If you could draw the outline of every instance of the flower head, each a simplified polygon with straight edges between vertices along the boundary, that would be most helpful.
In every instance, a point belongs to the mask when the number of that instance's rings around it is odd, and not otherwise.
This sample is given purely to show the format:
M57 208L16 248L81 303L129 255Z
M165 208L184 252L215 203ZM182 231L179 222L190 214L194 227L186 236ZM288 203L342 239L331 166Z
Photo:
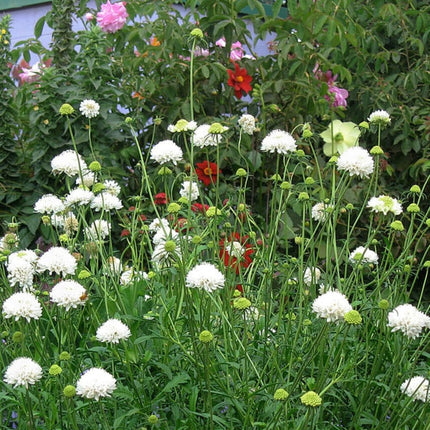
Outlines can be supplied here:
M239 125L242 129L244 133L251 135L255 132L256 128L255 124L257 119L253 116L248 114L244 114L239 118L238 123Z
M213 163L208 161L204 161L200 163L196 163L196 169L195 169L198 179L203 182L205 186L208 186L216 183L217 177L221 172L216 163Z
M377 264L378 262L378 257L377 253L369 249L362 246L359 246L361 247L357 247L353 252L352 251L349 257L349 261L354 264L356 263L365 264Z
M419 400L425 402L430 401L430 384L429 380L421 376L416 376L407 380L402 384L400 388L401 392L411 397L414 401Z
M386 215L390 212L396 215L400 215L402 212L402 207L398 200L384 195L379 195L381 196L371 198L366 206L373 212L382 213Z
M237 63L235 63L235 71L227 70L229 77L227 84L235 89L235 95L238 99L242 98L243 92L247 93L253 89L250 84L252 80L252 76L249 76L245 68L241 69Z
M35 267L34 265L35 261L30 261L24 258L10 258L18 253L14 253L9 256L7 267L8 277L11 286L19 285L24 291L33 290L33 277L35 273Z
M201 148L208 146L217 146L221 140L221 136L218 134L214 134L210 133L211 124L204 124L197 127L194 132L193 137L193 142L194 146Z
M378 110L373 112L372 112L368 118L368 121L372 124L380 125L382 126L386 126L390 124L391 123L391 119L389 113L383 110Z
M317 267L307 267L303 275L303 281L305 285L309 287L313 284L318 284L319 281L321 277L321 270Z
M118 197L109 192L102 192L95 197L91 202L90 208L91 206L95 211L99 211L104 210L102 211L118 210L123 207L122 203Z
M287 399L289 397L289 393L284 389L280 388L276 390L273 397L274 397L274 400L282 401Z
M93 193L89 190L84 189L79 187L70 191L69 193L65 198L64 205L67 207L75 205L84 206L89 204L94 198L95 197Z
M105 239L110 233L111 225L108 221L100 219L98 219L93 222L89 227L85 229L85 235L88 239L92 240L96 240Z
M220 249L219 257L224 261L225 266L235 269L236 273L238 274L241 267L246 268L252 263L251 255L255 252L252 246L249 242L248 236L241 236L239 233L235 232L225 239L221 239L219 243Z
M326 100L331 101L332 99L332 106L335 107L346 107L347 105L347 99L349 95L348 91L346 89L340 88L334 85L329 85L328 90L329 94L325 96Z
M116 380L112 375L103 369L99 368L91 368L84 373L77 382L76 387L76 393L79 395L88 399L94 399L97 401L102 397L109 397L116 388Z
M13 385L14 387L21 386L28 388L29 385L33 385L42 378L43 373L40 365L30 358L24 357L19 357L12 361L8 367L6 371L3 379L5 383Z
M388 327L392 328L391 332L400 331L408 337L413 339L419 336L424 328L430 328L430 317L420 311L414 306L410 304L403 304L392 310L388 315Z
M233 43L232 44L231 46L230 59L232 62L241 60L244 54L244 50L242 46L241 42L237 41Z
M51 166L53 174L64 173L70 177L77 175L87 169L87 166L85 162L79 154L72 150L65 150L60 154L55 157L51 160Z
M119 320L113 318L108 320L104 323L97 329L96 336L97 340L101 342L117 343L121 340L126 339L131 336L130 328Z
M52 289L50 293L50 297L51 301L59 306L64 307L67 311L71 308L77 308L78 305L84 305L86 301L87 297L86 291L84 287L77 282L73 280L63 280L56 284Z
M179 132L194 131L197 127L197 125L195 121L188 121L184 119L180 119L173 125L169 125L168 130L169 131L173 133L175 132Z
M358 176L362 178L368 177L373 173L374 165L374 161L366 149L357 146L346 149L339 157L337 161L337 166L339 170L348 172L350 176Z
M80 111L85 117L90 119L95 117L99 115L100 107L98 103L93 100L89 99L85 99L80 103L80 107L79 109Z
M200 334L199 336L199 340L203 343L208 343L212 341L214 337L212 333L211 332L207 330L203 330Z
M193 268L189 271L186 277L186 286L190 288L195 288L202 289L210 293L218 289L223 288L225 280L224 275L211 263L204 262L199 264Z
M45 194L39 199L35 203L34 208L35 212L43 214L50 214L62 212L65 208L63 202L57 197L51 194Z
M315 299L312 305L312 310L316 313L318 317L326 319L328 323L329 322L339 321L339 320L343 319L346 313L352 310L352 308L345 295L344 295L338 291L328 291Z
M122 28L126 22L128 15L125 6L125 2L121 1L117 3L111 4L109 0L106 3L101 5L101 10L97 14L96 20L98 24L104 32L110 33L114 33Z
M14 294L7 299L3 303L3 314L5 318L13 318L17 321L21 318L25 318L28 322L32 319L39 319L42 314L42 309L40 304L36 297L32 294L28 292L19 292Z
M319 202L314 205L311 210L311 215L314 220L319 222L323 222L326 221L327 217L332 209L333 211L333 206L325 203L323 202Z
M52 247L40 257L37 263L37 270L40 272L47 270L50 274L55 273L64 276L68 274L74 275L77 266L77 262L73 255L65 248L59 247Z
M150 153L151 155L151 159L161 164L168 163L166 162L171 162L175 165L180 161L182 161L183 154L181 148L175 144L172 140L164 140L153 146Z
M187 180L182 183L182 187L179 192L182 198L183 197L187 199L187 200L192 201L197 200L199 196L199 192L198 185L196 182L192 182L192 181Z
M347 312L346 312L344 316L344 319L348 324L357 325L361 324L362 320L362 318L359 312L355 310L351 310Z
M359 127L354 122L342 122L339 120L334 120L325 131L320 134L325 143L323 147L324 154L329 157L337 153L342 154L347 149L353 147L357 144L360 133Z
M322 400L320 396L315 392L313 391L308 391L300 397L301 402L305 405L314 407L319 406L322 404Z
M261 150L264 152L276 153L281 154L287 154L296 150L297 146L295 140L291 134L287 132L282 130L277 129L272 131L262 140Z

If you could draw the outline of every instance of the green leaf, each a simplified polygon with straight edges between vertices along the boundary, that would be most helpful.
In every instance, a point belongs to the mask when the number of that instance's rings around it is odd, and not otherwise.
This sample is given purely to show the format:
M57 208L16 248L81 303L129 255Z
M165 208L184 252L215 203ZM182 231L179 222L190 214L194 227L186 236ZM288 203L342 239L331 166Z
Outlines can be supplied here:
M34 30L35 38L39 39L42 34L45 22L46 17L44 16L42 16L36 23Z

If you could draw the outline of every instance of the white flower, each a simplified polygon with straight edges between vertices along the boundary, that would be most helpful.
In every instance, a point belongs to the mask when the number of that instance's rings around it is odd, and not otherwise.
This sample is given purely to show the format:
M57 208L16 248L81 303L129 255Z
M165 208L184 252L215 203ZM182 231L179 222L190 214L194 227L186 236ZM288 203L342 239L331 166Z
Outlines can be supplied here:
M156 232L153 238L153 245L157 245L168 240L172 240L177 241L179 237L179 233L167 226L166 230L161 228L156 231Z
M321 276L321 272L319 268L315 267L307 267L304 273L303 280L306 286L309 286L313 284L318 284L318 282Z
M247 114L243 114L239 119L238 122L244 133L251 135L253 134L256 129L255 122L256 124L256 118L251 115Z
M58 215L60 214L55 214L51 215L51 224L55 227L59 228L57 227L63 228L68 231L77 231L78 227L78 221L76 217L73 213L74 212L67 212L69 213Z
M407 380L402 384L400 388L401 392L409 396L414 400L420 400L427 403L430 399L430 391L429 393L430 385L429 380L421 376L416 376Z
M311 215L314 220L319 222L323 222L327 219L327 215L334 209L332 205L327 204L323 202L319 202L314 205L311 210Z
M391 123L391 119L389 113L383 110L378 110L373 112L372 112L368 118L368 121L371 123L384 125L388 125Z
M76 180L76 184L78 185L82 185L86 187L90 187L95 184L96 177L95 173L89 170L86 170L82 171L82 178L80 174Z
M100 326L97 330L96 335L96 339L101 342L119 343L120 340L127 339L131 334L130 330L127 325L126 325L119 320L113 318L108 320Z
M168 231L171 229L167 220L163 218L161 219L157 218L155 219L154 219L148 227L150 232L156 232L161 229L164 230Z
M210 125L208 124L203 124L196 128L193 135L193 142L194 146L201 148L208 146L216 146L220 143L221 139L221 135L209 133Z
M374 167L374 161L368 151L361 147L357 146L346 149L339 157L337 161L337 166L339 170L348 172L350 176L358 176L362 178L368 177L373 173Z
M157 268L170 267L172 263L178 259L182 258L181 248L176 240L178 236L176 232L176 236L171 235L172 237L165 240L160 240L155 246L151 257L152 261ZM161 229L158 233L162 233Z
M99 115L100 107L100 106L96 101L89 99L88 99L81 101L79 109L82 114L86 117L89 118L93 118Z
M277 152L279 154L287 154L296 150L297 146L293 137L288 132L277 129L271 131L263 140L261 146L261 150L264 152L268 152L273 153Z
M91 202L90 207L97 211L106 210L104 211L115 210L120 210L123 206L119 198L116 196L108 192L102 192L95 197Z
M52 247L40 257L37 263L37 269L40 273L46 270L51 274L54 273L64 276L68 274L73 275L75 272L77 265L77 261L73 256L67 249L60 247Z
M73 190L65 197L65 205L68 207L76 204L77 205L86 205L90 203L94 198L94 194L90 191L82 188L77 188Z
M388 314L388 327L392 328L392 332L398 331L398 330L408 337L413 339L418 337L420 335L423 328L430 328L430 318L411 304L404 304L397 307Z
M3 306L3 313L5 318L14 318L16 322L20 318L25 318L28 322L32 319L39 319L42 314L42 309L40 304L36 297L32 294L28 292L19 292L14 294L4 301Z
M122 269L122 263L120 259L116 257L112 256L109 256L107 260L108 266L109 267L105 268L104 273L106 275L118 275L121 273Z
M150 278L149 277L147 273L143 271L135 271L132 269L127 269L121 274L120 279L120 284L125 286L130 284L135 281L143 280L147 280Z
M323 318L327 320L327 322L332 322L342 320L346 313L352 310L352 307L348 301L345 295L344 295L338 291L328 291L315 299L312 305L312 310L316 313L318 317Z
M172 124L168 126L168 131L173 133L178 132L194 131L197 127L197 123L194 121L188 121L184 119L179 119L176 124Z
M85 162L79 154L72 150L65 150L60 154L55 157L51 160L51 167L54 174L65 173L67 176L71 177L87 170L87 166Z
M43 374L42 369L40 365L30 358L24 357L19 357L12 361L8 367L6 371L3 379L5 383L10 384L15 387L23 385L26 389L30 385L34 384L41 379Z
M8 279L11 286L19 285L24 291L29 290L33 290L33 278L35 271L34 264L27 260L23 258L14 258L11 260L9 255L9 261L7 267L8 275Z
M196 182L192 182L187 180L182 183L182 187L179 192L181 196L191 201L197 200L199 196L199 191L198 186Z
M121 189L119 185L116 181L112 180L105 180L103 184L104 184L105 188L104 192L109 193L115 196L118 196L120 193Z
M400 215L402 212L402 207L398 200L385 195L381 195L377 197L373 197L368 201L367 207L371 209L372 212L380 213L381 211L385 215L387 215L389 211L395 215Z
M77 382L76 387L76 393L85 398L98 400L102 397L109 397L112 392L116 389L116 380L112 375L103 369L99 368L91 368L84 373Z
M96 240L105 239L110 234L111 224L107 221L100 219L99 220L95 220L89 227L85 229L85 235L88 239L92 240Z
M225 278L223 274L211 263L204 262L199 264L189 271L186 277L186 286L190 288L195 288L202 289L208 292L212 292L218 289L223 288L225 282Z
M369 264L377 264L378 262L378 257L377 253L373 251L362 246L359 246L361 247L357 247L353 252L352 251L349 257L349 261L354 264L354 263Z
M50 297L51 301L55 303L59 306L64 307L67 311L71 308L77 308L78 305L83 305L85 302L87 297L85 288L80 284L73 280L65 280L57 283L52 289L50 293Z
M36 201L34 207L35 212L43 214L53 214L61 212L65 209L63 202L57 197L51 194L46 194Z
M32 250L27 249L23 250L22 250L11 253L8 258L8 264L13 264L14 261L23 260L24 260L32 264L36 263L38 257L36 253Z
M153 146L150 152L151 156L150 158L160 164L165 164L163 163L171 162L175 165L180 161L182 161L183 154L181 148L172 141L170 140L164 140Z

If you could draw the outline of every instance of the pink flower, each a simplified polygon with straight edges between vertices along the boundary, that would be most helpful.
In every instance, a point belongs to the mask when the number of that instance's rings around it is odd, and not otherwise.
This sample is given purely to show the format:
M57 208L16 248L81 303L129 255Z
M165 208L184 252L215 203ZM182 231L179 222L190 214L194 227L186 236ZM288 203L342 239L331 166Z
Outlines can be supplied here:
M234 43L233 43L231 47L231 51L230 56L231 61L238 61L243 58L244 53L244 49L242 48L242 44L238 41Z
M348 91L345 89L339 88L333 85L328 87L330 88L328 89L329 93L334 94L334 98L332 106L335 107L340 107L338 106L346 107L347 105L347 100L346 100L349 95ZM329 101L331 100L330 96L326 95L325 98Z
M215 42L216 47L217 46L223 48L226 46L226 42L225 37L223 37L219 39Z
M103 31L109 33L113 33L121 29L124 25L128 16L125 6L126 2L122 2L111 4L109 0L105 4L101 5L101 11L97 13L97 22Z
M93 14L88 12L88 13L85 14L85 20L88 22L93 20L94 19L94 15Z
M196 57L199 56L207 57L211 54L210 53L208 49L204 49L199 47L197 47L194 52L194 54Z

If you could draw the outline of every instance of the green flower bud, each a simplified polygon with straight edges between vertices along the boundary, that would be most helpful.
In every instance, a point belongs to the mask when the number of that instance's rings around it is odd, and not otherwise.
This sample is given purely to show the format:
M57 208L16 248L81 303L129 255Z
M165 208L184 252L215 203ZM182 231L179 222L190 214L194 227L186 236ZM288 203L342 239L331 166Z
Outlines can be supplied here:
M129 117L126 117L125 119L125 123L127 124L131 124L133 122L133 118Z
M92 190L94 194L100 193L102 191L106 189L106 186L102 183L96 183L92 186Z
M273 397L274 397L274 400L283 401L287 399L289 395L289 393L285 390L281 388L276 390Z
M101 170L101 165L98 161L94 161L90 163L89 167L90 171L95 172L100 172Z
M81 270L78 275L78 279L82 280L91 277L91 273L87 270L83 269L85 270Z
M300 398L301 401L304 405L313 407L320 406L322 403L322 399L316 392L312 391L308 391L307 393L303 394Z
M275 174L271 176L270 179L275 182L281 181L282 179L280 175L279 174Z
M12 337L12 341L15 343L22 343L24 340L24 334L22 332L18 331L17 331L13 333Z
M244 310L250 307L251 305L251 301L248 299L244 297L240 297L240 298L234 300L233 303L233 307L236 309L240 310Z
M59 110L59 113L64 116L65 115L70 115L74 113L74 109L71 105L66 103L61 106Z
M284 190L290 190L292 188L292 184L289 182L288 182L285 181L280 184L280 188Z
M148 419L149 424L153 425L157 423L159 419L158 418L155 414L153 414L149 416Z
M299 201L302 201L309 200L309 194L306 192L300 192L298 198Z
M384 299L383 299L379 301L378 305L379 309L383 310L387 310L389 308L389 304L388 300Z
M239 168L238 170L237 168L236 174L237 176L242 177L246 177L247 175L247 171L245 169L241 168Z
M362 320L362 318L358 311L354 310L352 310L345 313L344 318L345 322L346 322L349 324L356 325L361 324Z
M203 39L204 35L201 29L197 28L194 28L191 32L190 34L191 36L199 39Z
M169 175L173 173L172 170L165 166L164 166L160 168L157 173L160 176Z
M404 229L404 227L401 221L399 220L395 220L397 221L393 221L390 225L391 228L396 231L403 231Z
M200 243L201 243L202 239L200 236L197 235L193 237L191 241L192 243L196 245Z
M414 203L411 203L407 208L407 212L412 213L416 213L420 212L420 209L418 205Z
M164 247L165 251L169 253L170 253L174 252L176 248L176 244L175 241L171 240L169 240L165 242Z
M178 213L181 208L181 206L177 203L174 202L169 204L167 209L168 213Z
M59 366L55 364L51 366L49 370L49 375L53 376L57 376L58 375L62 372L62 368Z
M315 181L312 177L309 177L305 178L305 184L308 185L312 185L316 182Z
M65 397L70 398L74 397L76 395L76 391L75 387L71 385L67 385L63 390L63 393Z
M66 351L64 351L60 353L59 358L60 361L67 361L71 359L71 354Z
M211 134L221 134L225 132L228 128L217 122L214 123L210 125L209 132Z
M410 189L410 192L413 193L419 194L421 192L421 188L417 185L412 185Z
M373 146L370 151L370 154L375 155L380 155L384 154L384 153L383 149L379 146Z
M304 157L306 155L304 151L301 149L297 149L296 151L296 155L299 157Z
M367 121L361 121L363 122L359 123L359 127L367 129L369 129L369 125Z
M212 333L211 332L207 330L203 330L200 334L199 336L199 340L203 343L208 343L212 341L214 337Z
M50 225L51 219L50 220L50 216L47 215L43 215L41 218L43 224L46 225Z

